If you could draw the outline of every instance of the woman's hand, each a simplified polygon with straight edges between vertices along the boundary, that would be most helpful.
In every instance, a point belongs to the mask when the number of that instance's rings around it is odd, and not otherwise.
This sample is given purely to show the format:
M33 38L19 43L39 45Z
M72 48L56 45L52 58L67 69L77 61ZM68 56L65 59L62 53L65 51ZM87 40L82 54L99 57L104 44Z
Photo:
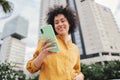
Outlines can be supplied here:
M48 38L42 43L41 54L44 54L46 56L52 53L52 52L49 51L52 50L56 48L56 47L50 45L53 45L57 43L55 42L49 42L50 38L49 40ZM50 46L52 47L49 47Z
M84 76L81 72L80 74L76 75L74 79L72 80L84 80Z
M50 39L46 39L42 44L42 47L40 53L34 61L34 65L38 68L40 68L41 65L43 61L48 55L52 53L53 54L52 52L49 52L49 50L52 50L56 48L57 47L52 46L54 47L48 47L54 44L56 43L54 42L49 42Z

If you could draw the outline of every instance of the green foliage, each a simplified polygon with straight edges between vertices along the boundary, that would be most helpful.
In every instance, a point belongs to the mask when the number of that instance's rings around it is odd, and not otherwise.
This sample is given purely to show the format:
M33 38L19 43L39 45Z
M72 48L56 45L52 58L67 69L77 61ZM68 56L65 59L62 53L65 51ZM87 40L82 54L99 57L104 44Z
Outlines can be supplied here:
M85 76L85 80L103 80L116 79L120 79L120 61L110 61L110 62L103 64L105 65L99 64L93 64L89 65L81 64L82 71Z
M38 74L37 76L35 76L34 78L30 78L27 80L38 80L39 76Z
M110 77L107 78L106 79L110 78L108 79L112 78L110 79L116 78L120 78L120 61L111 61L103 66L104 70L104 74L107 74L105 75ZM108 75L108 73L109 73L109 74Z
M0 0L0 5L2 5L2 7L5 13L9 12L13 9L12 8L7 0Z
M12 64L8 63L4 62L6 63L0 63L0 80L25 80L25 76L26 78L25 74L21 73L23 72L13 70L13 67L15 67L10 65Z
M82 71L85 76L85 80L103 80L116 79L120 79L120 61L111 61L104 64L105 65L99 64L93 64L89 65L81 64ZM25 80L26 76L25 74L19 71L16 71L12 68L15 67L10 65L12 64L8 63L4 62L6 63L0 63L0 80ZM35 76L34 78L30 78L27 80L38 80L39 75Z

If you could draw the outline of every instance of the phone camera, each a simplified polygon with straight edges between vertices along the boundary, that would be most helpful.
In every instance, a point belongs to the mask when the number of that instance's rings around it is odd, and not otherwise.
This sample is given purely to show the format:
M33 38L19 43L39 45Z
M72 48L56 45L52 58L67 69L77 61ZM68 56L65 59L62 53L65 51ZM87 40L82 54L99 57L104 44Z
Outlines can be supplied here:
M42 34L43 34L43 30L41 29L40 29Z

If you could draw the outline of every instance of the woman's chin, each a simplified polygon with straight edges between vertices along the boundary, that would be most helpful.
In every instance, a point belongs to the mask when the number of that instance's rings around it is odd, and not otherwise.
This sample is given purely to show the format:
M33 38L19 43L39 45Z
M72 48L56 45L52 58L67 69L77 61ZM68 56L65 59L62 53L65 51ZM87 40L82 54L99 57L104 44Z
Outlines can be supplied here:
M58 34L63 36L67 34L68 33L60 33Z

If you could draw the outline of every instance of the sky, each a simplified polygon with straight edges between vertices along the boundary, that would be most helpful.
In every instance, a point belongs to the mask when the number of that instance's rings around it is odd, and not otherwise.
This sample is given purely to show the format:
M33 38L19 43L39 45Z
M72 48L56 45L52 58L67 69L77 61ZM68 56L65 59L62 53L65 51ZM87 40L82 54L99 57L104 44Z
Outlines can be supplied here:
M27 20L28 20L29 24L28 30L28 34L27 38L26 38L21 41L25 42L27 47L26 46L26 51L25 62L27 58L32 57L32 55L31 55L35 50L36 44L37 46L38 34L39 19L39 14L40 10L39 12L40 4L40 0L33 0L29 1L25 0L8 0L14 4L13 10L14 8L12 15L9 17L5 19L1 19L0 17L0 32L2 32L4 25L6 22L15 17L18 15L22 16L23 17Z
M40 0L29 0L31 1L25 0L7 0L13 3L14 4L13 7L13 12L11 16L7 18L1 19L0 17L0 32L2 32L4 25L4 24L12 18L13 18L18 15L22 16L23 17L27 20L29 21L28 34L27 38L26 38L22 40L25 44L26 43L25 61L25 65L27 61L31 58L32 58L34 52L37 46L38 36L39 19L40 5ZM107 7L111 9L112 12L119 27L120 29L120 0L94 0L98 3Z

